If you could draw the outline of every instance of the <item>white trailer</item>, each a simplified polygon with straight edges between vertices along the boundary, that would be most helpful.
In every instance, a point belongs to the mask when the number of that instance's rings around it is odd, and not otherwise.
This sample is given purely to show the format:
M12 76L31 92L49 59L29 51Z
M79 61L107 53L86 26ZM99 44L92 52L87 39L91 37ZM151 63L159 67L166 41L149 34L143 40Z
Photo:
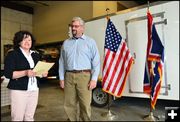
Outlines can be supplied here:
M179 100L179 1L175 1L169 2L160 1L150 4L149 9L154 18L155 25L160 38L164 46L165 50L165 56L163 78L161 90L158 99ZM114 14L110 14L110 18L120 33L123 38L126 39L127 44L131 52L135 59L135 63L132 68L126 82L125 88L121 96L135 97L144 98L149 98L149 96L143 93L143 84L144 74L145 62L147 42L147 19L146 15L147 9L147 5L137 7L118 12ZM106 15L102 17L96 18L86 21L85 28L85 33L96 40L100 54L101 60L101 72L102 70L104 50L105 34L107 23ZM99 76L102 77L102 72Z

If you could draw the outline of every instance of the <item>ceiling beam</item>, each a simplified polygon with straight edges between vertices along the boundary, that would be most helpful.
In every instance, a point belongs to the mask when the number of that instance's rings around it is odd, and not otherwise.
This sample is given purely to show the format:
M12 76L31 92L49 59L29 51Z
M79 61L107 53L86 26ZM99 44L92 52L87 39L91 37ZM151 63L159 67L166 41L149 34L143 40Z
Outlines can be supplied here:
M18 4L14 2L8 1L1 1L1 6L12 9L24 12L31 14L34 14L34 11L32 7L27 6Z
M118 1L118 3L127 8L131 8L139 5L137 2L133 1Z

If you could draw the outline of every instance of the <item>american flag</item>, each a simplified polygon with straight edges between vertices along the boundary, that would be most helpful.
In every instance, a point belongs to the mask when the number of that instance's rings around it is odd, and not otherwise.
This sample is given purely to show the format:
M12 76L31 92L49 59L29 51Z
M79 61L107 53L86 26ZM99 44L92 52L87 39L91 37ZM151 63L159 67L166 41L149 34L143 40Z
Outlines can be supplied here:
M117 30L114 25L110 19L108 19L105 38L105 47L104 45L105 50L104 57L102 79L102 90L113 95L120 98L125 85L125 82L131 67L133 63L133 57L132 57L128 48L125 41L122 38L120 34Z
M144 92L148 94L150 94L151 100L151 106L154 110L158 95L160 91L162 79L164 58L164 46L163 46L156 30L155 26L153 22L153 18L150 12L148 10L147 14L148 24L148 42L147 47L146 62L145 66L144 81Z

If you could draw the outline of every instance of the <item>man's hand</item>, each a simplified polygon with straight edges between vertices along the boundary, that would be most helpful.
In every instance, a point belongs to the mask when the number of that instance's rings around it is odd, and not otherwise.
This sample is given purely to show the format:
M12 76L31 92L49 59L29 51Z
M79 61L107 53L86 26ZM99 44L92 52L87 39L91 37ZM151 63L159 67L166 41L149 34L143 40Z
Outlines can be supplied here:
M61 88L64 88L64 80L60 80L59 83Z
M91 80L88 85L88 89L91 90L95 88L97 84L97 82L93 80Z

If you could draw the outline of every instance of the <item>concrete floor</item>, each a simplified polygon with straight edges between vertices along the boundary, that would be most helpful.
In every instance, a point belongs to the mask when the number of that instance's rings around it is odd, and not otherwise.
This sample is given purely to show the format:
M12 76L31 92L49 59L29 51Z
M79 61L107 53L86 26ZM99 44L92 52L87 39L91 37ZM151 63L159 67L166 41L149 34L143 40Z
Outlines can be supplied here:
M104 114L108 113L108 107L100 108L99 108L92 106L92 120L95 121L108 121L106 120L113 121L144 121L144 117L149 114L149 100L147 99L141 99L125 97L122 97L112 102L110 108L110 114L115 114L115 118L104 116ZM35 115L35 120L38 121L66 121L67 117L63 108L63 91L59 88L58 81L52 80L50 81L43 81L46 83L41 83L38 106ZM168 101L158 100L156 106L156 108L153 112L154 115L158 117L160 121L164 121L165 119L165 107L168 106L175 106L179 103L176 101ZM1 107L1 121L10 121L10 110L8 106L4 106L6 107Z

